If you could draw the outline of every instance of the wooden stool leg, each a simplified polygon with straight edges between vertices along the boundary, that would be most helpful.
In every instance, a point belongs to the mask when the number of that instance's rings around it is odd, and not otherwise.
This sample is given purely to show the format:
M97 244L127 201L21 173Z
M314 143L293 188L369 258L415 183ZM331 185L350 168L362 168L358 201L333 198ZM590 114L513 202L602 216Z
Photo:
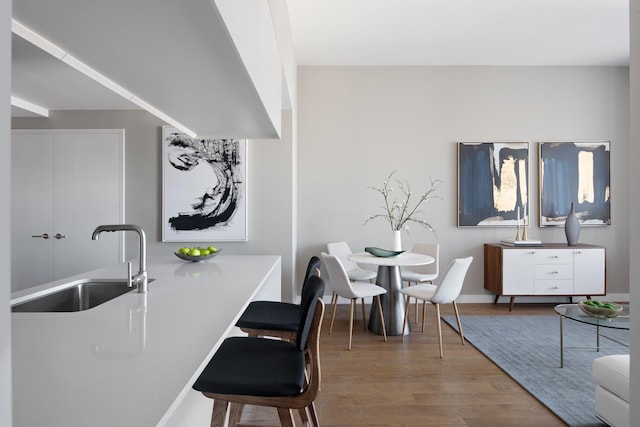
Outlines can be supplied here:
M278 408L277 411L280 419L281 425L283 427L295 427L293 416L290 409L286 408Z
M361 300L361 307L362 313L363 325L365 332L367 329L366 317L365 310L365 302L363 297Z
M302 425L305 426L309 425L309 420L307 410L306 408L301 408L298 410L300 418L302 422Z
M238 422L240 422L242 414L244 408L244 404L236 403L232 403L230 404L229 413L229 427L235 427Z
M225 425L226 418L229 402L217 399L214 399L213 411L211 421L211 427L224 427Z
M312 402L308 408L308 412L311 419L312 426L315 427L320 427L320 425L315 406L314 402Z

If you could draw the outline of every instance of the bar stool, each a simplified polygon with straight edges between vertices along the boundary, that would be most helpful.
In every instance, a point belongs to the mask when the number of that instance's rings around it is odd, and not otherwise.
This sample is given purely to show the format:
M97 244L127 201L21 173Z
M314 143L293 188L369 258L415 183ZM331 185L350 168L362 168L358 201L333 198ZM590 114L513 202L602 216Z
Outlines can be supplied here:
M300 305L285 302L263 301L253 301L247 307L235 325L250 336L267 336L280 338L291 342L295 341L300 321L299 317ZM301 300L305 299L305 294L308 290L308 278L314 275L319 276L321 261L317 256L313 256L308 263L303 284L301 295Z
M210 361L192 387L214 401L211 423L212 427L224 425L230 403L240 408L247 404L277 408L282 426L294 426L292 409L297 409L305 423L311 418L313 425L320 426L314 404L320 385L319 342L319 333L324 313L324 304L321 299L324 292L324 282L320 277L312 276L309 280L310 291L306 293L300 307L298 332L294 343L282 340L254 337L232 337L225 340ZM240 413L230 413L230 425L235 425Z

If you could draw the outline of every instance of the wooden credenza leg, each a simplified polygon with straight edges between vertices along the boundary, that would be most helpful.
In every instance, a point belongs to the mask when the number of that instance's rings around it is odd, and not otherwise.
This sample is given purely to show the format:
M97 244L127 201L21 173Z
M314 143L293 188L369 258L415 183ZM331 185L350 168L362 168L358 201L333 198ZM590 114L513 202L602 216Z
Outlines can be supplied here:
M499 295L496 295L495 297L494 304L498 304L497 303L499 299Z
M515 298L513 295L512 297L510 297L509 311L513 311Z

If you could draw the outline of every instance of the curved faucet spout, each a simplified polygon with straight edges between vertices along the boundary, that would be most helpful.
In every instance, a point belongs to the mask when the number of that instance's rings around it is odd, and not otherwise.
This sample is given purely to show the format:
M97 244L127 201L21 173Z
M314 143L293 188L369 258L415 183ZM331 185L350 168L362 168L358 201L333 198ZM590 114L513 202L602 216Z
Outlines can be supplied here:
M103 232L126 231L135 231L139 236L140 247L139 248L139 271L135 276L131 277L131 281L137 285L137 289L139 293L146 293L148 290L148 282L146 266L146 236L144 231L140 226L133 224L109 224L107 225L100 225L92 232L92 240L98 240L99 235Z

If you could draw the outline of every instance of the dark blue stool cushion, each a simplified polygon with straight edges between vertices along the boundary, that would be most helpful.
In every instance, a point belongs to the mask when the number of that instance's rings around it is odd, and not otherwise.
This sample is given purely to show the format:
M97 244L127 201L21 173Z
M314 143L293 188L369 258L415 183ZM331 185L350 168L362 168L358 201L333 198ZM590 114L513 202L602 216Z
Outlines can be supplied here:
M241 328L262 329L297 332L300 321L300 306L296 304L268 301L254 301L249 304L235 325Z
M297 348L295 344L278 340L248 337L233 337L225 340L193 386L196 391L225 394L264 396L268 397L279 396L294 396L299 394L304 384L305 378L305 360L304 353Z

